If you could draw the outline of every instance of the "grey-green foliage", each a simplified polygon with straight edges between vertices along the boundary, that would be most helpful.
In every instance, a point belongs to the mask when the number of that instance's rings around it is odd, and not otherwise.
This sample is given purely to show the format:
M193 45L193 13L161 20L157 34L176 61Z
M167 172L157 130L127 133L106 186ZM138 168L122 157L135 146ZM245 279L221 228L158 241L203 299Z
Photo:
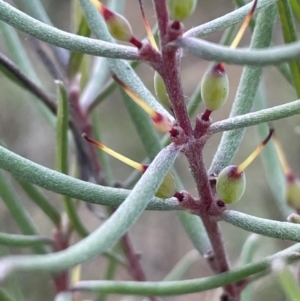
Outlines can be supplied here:
M37 108L54 124L54 114L58 106L56 133L57 137L57 172L20 156L0 144L0 167L15 177L25 192L53 223L55 228L53 237L41 235L39 227L35 224L5 173L0 170L0 195L10 214L24 235L0 233L0 245L20 247L32 247L33 251L42 254L8 256L0 259L0 278L3 279L13 272L24 271L47 271L53 273L62 272L104 254L110 259L106 276L111 280L119 261L131 271L140 271L135 280L144 280L135 252L121 243L127 263L119 253L120 247L113 249L115 245L136 222L144 210L168 211L176 209L183 228L197 251L208 260L213 270L217 270L212 251L222 253L222 247L214 245L210 226L217 221L210 216L210 220L200 219L197 204L187 212L178 198L160 199L154 196L169 169L173 172L178 191L184 188L179 175L172 167L182 148L173 143L164 148L168 143L166 136L161 140L148 116L123 92L123 99L147 156L143 162L153 161L138 182L134 172L125 183L136 184L132 190L105 186L115 184L109 160L100 152L98 157L92 146L77 139L80 132L92 133L90 126L99 128L92 130L99 139L103 124L96 107L114 90L115 85L105 81L113 72L152 108L174 122L174 117L155 98L137 74L129 60L142 61L136 47L120 45L110 36L102 17L89 0L79 0L81 25L75 32L83 32L85 36L80 36L55 28L41 0L23 1L24 12L4 1L0 0L0 29L11 60L5 65L5 55L1 54L0 71L11 80L36 97ZM252 4L248 4L230 13L186 31L182 37L171 42L168 49L182 48L199 58L231 64L245 65L229 118L212 123L209 127L205 139L218 132L224 132L208 173L217 174L226 166L230 164L239 148L246 127L257 125L260 139L264 138L267 122L300 114L300 99L269 108L264 107L262 97L255 98L263 71L263 66L285 63L284 68L278 68L285 78L295 84L297 93L299 79L297 59L300 53L300 44L297 40L296 25L292 13L299 15L299 7L293 1L290 7L287 0L277 0L285 42L290 44L269 47L277 14L276 0L260 0L256 10L256 22L251 25L254 29L249 49L233 49L196 38L229 28L224 40L228 46L236 24L245 18ZM202 291L229 285L250 276L259 277L270 270L273 260L280 258L284 264L298 260L299 244L257 262L252 262L254 251L262 246L248 242L244 246L241 256L245 265L214 276L192 280L180 280L187 269L197 258L195 250L188 254L165 278L165 282L126 282L110 280L80 282L72 286L74 290L91 291L102 291L99 300L104 300L107 293L149 295L176 295ZM59 83L58 98L51 95L42 81L15 29L48 43L53 52L46 60L60 69L61 74L68 74L68 50L84 54L72 70L72 76ZM300 225L260 218L236 211L226 210L218 218L248 232L283 240L300 241ZM272 191L284 216L292 211L286 207L284 191L285 180L274 147L271 143L262 156ZM85 227L85 222L77 211L77 204L100 204L111 208L110 215L98 228L90 233ZM84 167L81 160L88 154L92 167L88 179L101 185L91 183L69 176L74 156L77 160L73 174L79 175ZM35 185L62 195L65 202L65 212L61 213L41 191L37 189ZM87 82L82 91L76 86L77 74L91 65L88 54L98 56L94 62L92 72L84 75ZM188 105L190 115L194 114L201 99L201 85L197 86ZM289 271L284 268L277 273L281 284L288 295L296 297L299 292L282 280L283 271ZM83 239L67 248L63 243L69 243L72 230L76 231ZM123 6L116 0L111 0L108 5L122 13ZM252 295L254 286L250 286L242 297L245 301ZM75 136L75 152L67 137L68 131ZM154 0L154 5L162 10L157 15L164 11L164 1ZM11 300L10 294L0 290L1 300ZM68 300L71 294L57 294L56 300ZM168 23L158 20L160 30ZM101 178L96 167L99 161L101 165ZM256 112L251 112L252 104L256 101ZM93 207L88 207L96 216L100 216ZM96 38L89 38L91 31ZM68 101L70 101L70 113L68 113ZM216 225L214 234L219 235ZM48 55L48 48L42 55ZM224 268L228 262L222 262ZM43 104L48 101L47 107Z

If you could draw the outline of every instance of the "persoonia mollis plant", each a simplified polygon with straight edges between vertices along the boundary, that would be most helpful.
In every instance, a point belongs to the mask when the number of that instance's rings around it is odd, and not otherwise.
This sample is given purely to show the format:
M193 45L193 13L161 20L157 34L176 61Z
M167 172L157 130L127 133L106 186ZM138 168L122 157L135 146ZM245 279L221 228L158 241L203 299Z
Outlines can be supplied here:
M21 10L10 2L0 0L1 39L7 50L8 56L0 52L0 70L3 77L30 93L36 107L56 132L56 167L50 169L22 157L9 149L8 130L0 143L0 168L12 175L18 181L13 185L4 172L0 171L0 196L10 215L20 229L21 234L0 233L0 243L3 256L0 260L0 281L4 284L0 290L0 300L28 300L21 278L16 276L32 271L49 273L52 280L55 300L83 300L86 292L93 293L93 300L106 300L111 294L144 296L154 301L166 296L196 293L198 301L200 292L222 288L211 295L200 295L201 300L241 301L260 300L264 297L251 283L271 273L283 294L292 301L300 300L300 289L294 274L288 265L298 261L300 257L300 188L299 171L290 167L285 141L275 121L300 113L300 100L289 101L282 99L283 104L266 108L265 87L262 77L263 66L274 65L285 82L300 96L300 45L296 29L300 18L298 1L281 0L235 1L236 9L218 18L185 31L183 21L194 17L198 21L207 4L191 0L152 0L157 22L151 30L142 1L125 1L112 0L102 3L97 0L72 0L71 14L73 21L71 27L75 34L58 29L54 26L40 0L22 1ZM162 281L148 281L145 270L128 232L145 210L160 211L176 210L182 225L195 249L186 254ZM121 94L147 155L142 163L136 162L103 145L100 130L103 123L98 107L116 88L120 88ZM273 203L277 205L282 221L258 217L230 209L239 201L237 207L248 211L247 201L252 199L246 185L245 170L257 155L261 157L269 180ZM188 77L199 78L199 84L187 102L183 90L180 68L182 58L189 54L210 62L206 72L198 70ZM221 220L251 233L243 245L238 246L239 258L232 269L226 249L233 243L236 247L240 242L224 238L220 226ZM51 233L42 234L15 190L15 185L19 186L53 224ZM246 127L256 126L260 144L251 142L254 152L237 166L232 163L242 141ZM255 261L255 253L267 245L267 237L292 241L297 243L272 255ZM123 183L115 180L105 152L136 169ZM30 49L34 50L56 85L56 97L45 85L27 54ZM180 154L186 157L197 194L184 189L187 183L181 180L183 174L172 165ZM139 39L131 20L127 20L122 12L125 6L141 12L147 38ZM101 257L108 262L107 269L101 272L101 279L92 279L90 272L83 276L81 270L86 262ZM197 271L198 278L182 280L185 273L199 258L199 252L214 274L205 277ZM209 169L204 163L203 152L211 135L224 132ZM134 69L141 63L146 63L153 74L153 88L156 98L144 85ZM230 99L232 92L229 64L243 65L243 69L234 100ZM101 219L101 225L91 232L87 228L87 223L79 214L80 204L86 204L90 215ZM64 206L61 212L38 186L61 195ZM281 24L284 45L274 45L272 41L273 31L276 21ZM11 255L9 247L31 247L33 255ZM237 48L246 30L252 33L250 45L247 49ZM220 45L202 39L218 31L224 31ZM119 280L118 267L125 269L131 277L131 281ZM226 114L226 108L232 106L230 117L220 121L214 121L218 113ZM41 300L53 300L53 295L46 296L43 284ZM169 251L162 248L158 250L163 258L170 257ZM22 42L16 29L31 37ZM205 110L194 117L202 100ZM163 227L158 230L168 237L168 228ZM121 133L124 123L120 121L117 125ZM106 206L105 212L94 204ZM75 233L81 239L73 243ZM24 42L32 46L24 48ZM132 138L126 132L126 139Z

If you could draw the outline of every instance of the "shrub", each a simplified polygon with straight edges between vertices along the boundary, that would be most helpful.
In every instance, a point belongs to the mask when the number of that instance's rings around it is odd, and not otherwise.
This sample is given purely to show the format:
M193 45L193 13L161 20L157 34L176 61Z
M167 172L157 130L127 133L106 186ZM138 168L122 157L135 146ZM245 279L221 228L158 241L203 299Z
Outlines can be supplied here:
M263 66L274 65L286 82L300 98L300 66L298 60L300 46L296 31L300 8L296 1L280 0L262 0L247 4L240 0L236 0L237 9L216 19L184 31L182 21L198 13L195 1L176 0L172 1L152 0L157 22L154 38L144 16L149 39L139 40L135 35L135 28L120 14L125 3L111 0L106 6L95 0L74 1L74 34L54 28L40 0L22 2L23 12L4 1L0 1L0 16L3 42L7 49L8 57L0 52L0 63L2 75L30 95L38 111L53 128L56 136L55 165L52 170L10 151L2 141L0 150L0 176L0 195L9 213L22 234L0 233L0 244L7 255L0 259L0 277L5 286L0 290L1 300L21 300L20 294L26 283L21 273L27 277L27 272L49 273L54 284L55 300L83 300L85 292L93 292L96 300L104 300L112 294L145 296L156 301L161 297L197 293L222 287L216 294L218 300L253 300L254 287L253 282L268 274L275 275L286 296L292 300L300 300L300 291L294 274L288 265L299 260L300 244L294 244L272 255L255 260L255 254L264 250L268 237L296 242L300 241L299 212L299 181L282 148L280 130L271 136L279 120L300 113L300 99L267 108L265 97L266 84L262 79ZM138 253L134 248L128 232L145 210L160 211L175 211L187 235L196 250L189 251L162 281L148 282ZM100 130L110 118L100 118L98 107L119 86L125 104L147 156L142 165L115 152L96 140L102 141ZM261 173L256 173L257 180L243 198L245 181L244 169L262 151L261 155L272 194L272 204L267 205L267 213L277 205L279 221L250 215L246 204L253 201L255 185L266 184ZM190 78L199 77L200 82L187 102L183 91L180 64L184 54L212 62L201 83L199 74L189 74ZM43 64L56 84L56 96L42 83L43 76L36 73L39 69L29 55L15 29L30 35L29 43L38 53L39 63ZM241 154L246 160L237 166L228 168L240 147L246 127L256 126L260 144L251 141L251 148L256 149L248 158L243 150ZM137 169L124 181L120 182L112 176L111 164L103 150ZM145 86L134 69L141 63L147 64L150 71L154 69L157 100ZM199 271L197 279L181 280L189 267L199 260L199 252L214 274L203 278ZM220 226L221 220L252 233L241 246L233 235L224 238ZM172 166L180 154L186 158L197 193L183 189L192 185L182 180L182 172ZM81 267L88 268L87 262L100 257L109 264L100 281L88 271L82 278ZM19 199L25 193L52 223L53 232L45 231L32 210ZM244 66L236 93L229 94L230 73L226 73L231 64ZM224 132L208 169L203 154L213 135ZM236 48L243 33L243 29L234 37L238 24L244 20L244 30L249 24L252 34L249 48ZM79 210L84 202L89 210L87 216L105 220L92 231L87 230L88 223ZM281 23L284 45L272 46L272 37L277 14ZM206 41L203 37L224 30L221 45ZM123 120L114 125L127 141L132 138ZM18 249L18 255L12 255L7 247L31 247L33 254L25 255ZM116 267L124 268L133 280L116 280ZM61 195L64 206L61 213L58 204L53 201L54 197L37 186ZM230 264L227 249L230 244L237 248L234 269ZM173 250L151 248L152 252L167 260ZM230 117L215 122L219 112L224 115L230 105L231 109ZM172 240L167 228L159 230L167 240ZM102 135L112 135L112 123ZM241 198L236 211L228 209ZM41 298L48 298L43 281L43 285ZM202 96L204 108L196 115ZM124 45L114 41L113 36L128 43ZM12 184L8 176L8 172L18 181ZM205 9L205 2L197 4L199 10ZM32 290L23 299L33 298ZM104 214L95 203L107 209ZM10 274L13 281L4 281ZM231 94L235 96L231 106Z

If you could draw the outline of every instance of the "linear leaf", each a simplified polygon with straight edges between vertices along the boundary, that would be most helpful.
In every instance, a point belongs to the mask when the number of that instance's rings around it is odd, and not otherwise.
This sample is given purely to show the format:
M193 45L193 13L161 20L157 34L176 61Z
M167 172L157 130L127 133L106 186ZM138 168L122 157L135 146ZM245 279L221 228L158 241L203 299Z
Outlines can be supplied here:
M106 187L79 180L55 171L35 163L16 154L0 146L0 168L6 170L16 177L21 178L39 186L57 193L69 196L73 198L97 204L100 204L108 206L116 206L120 205L130 192L129 190ZM163 200L154 197L147 209L154 210L172 210L180 208L178 200L174 198Z
M191 29L185 32L184 37L193 37L197 36L200 37L204 37L214 32L223 30L239 22L243 21L253 6L253 1L244 6L209 22L202 24ZM258 13L264 9L276 3L277 0L260 0L257 4L256 11L254 12Z
M295 241L300 242L300 225L287 222L283 222L271 220L255 217L250 215L235 211L231 210L227 210L222 213L221 218L227 222L247 231L269 237L285 240Z
M244 67L234 102L231 110L230 117L241 115L250 112L254 98L257 91L262 71L262 67ZM218 174L225 167L230 164L237 151L244 134L244 129L232 130L234 131L225 132L222 136L222 138L212 162L209 172ZM274 25L276 18L276 8L274 5L264 10L258 15L257 22L252 38L250 48L258 48L267 47L270 43Z
M217 275L198 279L175 281L150 282L150 281L145 282L125 281L80 281L73 286L73 290L94 292L101 291L107 293L134 295L144 295L169 296L182 294L186 294L204 291L224 286L228 284L233 283L253 275L263 272L269 271L272 260L277 258L288 259L289 262L299 260L298 254L292 254L294 251L299 252L300 248L300 244L297 244L291 247L257 262L226 272Z
M40 235L30 216L28 212L16 194L11 184L0 170L0 196L8 209L12 217L15 221L20 229L21 232L27 235ZM34 248L36 252L41 253L47 253L47 249L41 246L35 246Z
M39 245L52 244L53 244L53 240L47 237L36 235L23 235L13 234L1 233L0 231L0 245L2 245L14 247L30 247Z
M69 118L69 98L65 87L62 82L56 81L57 87L58 93L57 91L58 101L57 116L56 139L56 168L60 173L68 174L68 140ZM70 222L72 226L78 234L85 238L89 233L84 226L81 221L77 213L77 209L74 204L72 199L68 196L64 195L63 198L65 209Z
M134 188L123 203L117 209L106 222L105 222L95 231L81 241L65 250L51 254L46 255L16 256L6 257L0 261L0 275L5 278L11 272L22 271L40 271L57 272L74 266L78 264L96 257L114 245L128 230L137 220L153 197L160 185L169 169L170 169L179 153L179 149L172 145L160 152L148 168Z
M277 2L277 6L281 22L282 31L283 33L284 41L286 44L298 41L298 36L294 19L290 3L290 0L280 0L278 1ZM297 60L289 62L289 65L292 77L295 90L298 98L300 97L300 66L299 62Z
M174 120L174 117L164 109L145 86L141 80L137 75L132 68L129 63L123 60L116 60L108 58L107 62L112 72L115 74L138 95L155 110L169 117L170 120ZM80 3L87 19L91 29L97 38L105 41L110 43L114 43L114 40L109 33L106 25L101 14L99 13L90 1L86 0L80 0ZM113 44L116 46L118 44Z

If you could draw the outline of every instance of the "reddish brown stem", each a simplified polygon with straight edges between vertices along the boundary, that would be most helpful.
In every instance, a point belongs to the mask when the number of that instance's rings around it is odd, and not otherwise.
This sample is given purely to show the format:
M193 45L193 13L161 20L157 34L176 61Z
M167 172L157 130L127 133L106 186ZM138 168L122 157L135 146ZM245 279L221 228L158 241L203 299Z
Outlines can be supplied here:
M153 2L157 18L158 26L159 30L159 34L161 49L165 46L168 42L166 38L168 30L169 17L166 5L166 1L164 0L153 0Z
M130 268L130 273L133 278L134 279L138 281L146 281L146 276L143 270L139 259L139 255L135 252L134 251L133 245L130 237L128 233L121 238L121 240L124 251L129 262Z
M68 248L69 244L69 234L67 230L68 229L56 228L53 233L54 245L55 252L57 252ZM65 270L58 274L54 274L53 278L56 290L57 293L61 292L66 291L69 289L69 283L68 270Z
M207 125L209 118L211 112L207 111L204 115L203 122L198 122L194 133L187 111L180 77L180 63L181 53L176 50L167 47L168 42L180 36L181 32L180 24L174 28L174 24L169 27L169 19L166 7L166 1L158 0L153 0L158 22L161 45L162 61L157 69L164 80L176 120L188 138L184 145L183 150L188 160L192 174L195 180L200 198L200 209L198 214L202 219L212 245L213 251L212 260L213 258L216 272L221 273L230 269L220 231L217 221L211 218L209 209L214 203L214 198L205 166L202 155L202 149L206 141ZM225 287L224 290L230 301L235 301L239 299L239 295L234 284Z
M141 264L139 256L140 257L135 251L130 237L128 233L126 233L121 239L122 244L124 251L129 263L129 271L134 280L141 281L146 281L147 279ZM149 297L149 299L153 301L158 301L158 298L154 296Z
M77 78L73 78L72 80L71 78L68 88L69 96L69 100L73 111L72 111L74 119L75 120L77 125L81 131L87 133L87 135L91 137L93 136L92 129L90 122L86 113L82 111L79 101L80 95L80 83L78 79ZM92 160L93 164L92 165L93 171L93 175L96 179L101 172L101 168L99 163L97 159L97 154L95 148L90 145L88 145L90 156ZM98 184L106 184L102 182Z
M143 46L143 43L139 41L139 40L134 37L132 37L129 42L135 46L139 49Z
M208 121L210 116L212 112L213 111L211 111L207 109L206 109L202 116L202 120L207 121Z

